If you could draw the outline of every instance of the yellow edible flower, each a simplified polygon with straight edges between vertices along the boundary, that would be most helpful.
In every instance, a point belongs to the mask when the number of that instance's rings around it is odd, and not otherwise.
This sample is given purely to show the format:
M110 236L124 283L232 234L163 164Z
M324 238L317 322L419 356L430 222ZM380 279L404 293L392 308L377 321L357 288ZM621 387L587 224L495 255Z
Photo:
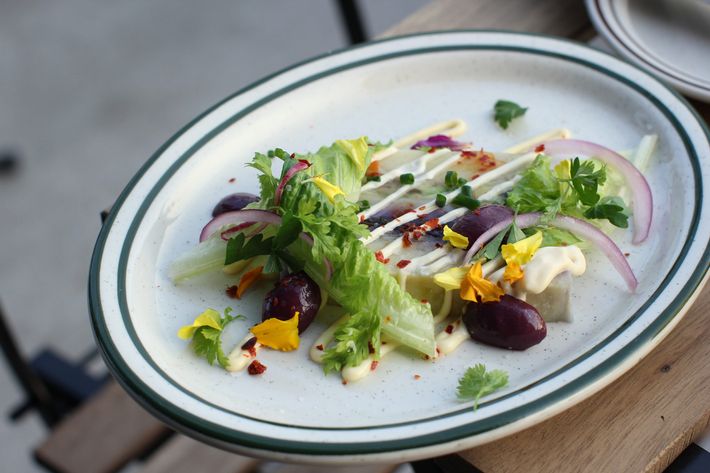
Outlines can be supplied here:
M498 301L504 293L503 289L496 284L484 278L482 272L482 263L479 261L470 268L461 284L460 297L465 300L477 302L479 295L482 302L489 302Z
M314 184L319 187L319 188L328 198L333 203L336 195L344 195L343 190L339 187L329 182L321 177L316 176L311 179Z
M512 284L519 280L523 278L524 274L521 266L514 262L510 262L506 267L503 275L503 279L510 284Z
M513 262L522 265L528 263L540 246L543 238L542 232L539 231L531 236L511 244L506 244L501 247L501 255L508 265Z
M451 245L455 247L464 249L468 247L469 241L467 237L463 235L458 233L451 229L446 225L443 231L443 240L448 241Z
M221 318L220 313L213 309L208 308L194 320L193 324L184 326L178 330L178 337L184 340L188 340L192 338L196 330L201 327L207 326L221 331L222 327L220 323Z
M556 174L559 179L571 179L571 160L564 160L557 164L554 168Z
M294 316L290 319L285 321L275 318L270 318L259 324L251 328L250 331L256 338L258 343L273 349L284 351L292 351L298 348L299 344L298 324L299 316L299 312L295 312Z
M470 266L466 266L462 267L454 267L444 272L436 274L434 277L434 282L445 290L452 290L461 288L461 284L470 268Z

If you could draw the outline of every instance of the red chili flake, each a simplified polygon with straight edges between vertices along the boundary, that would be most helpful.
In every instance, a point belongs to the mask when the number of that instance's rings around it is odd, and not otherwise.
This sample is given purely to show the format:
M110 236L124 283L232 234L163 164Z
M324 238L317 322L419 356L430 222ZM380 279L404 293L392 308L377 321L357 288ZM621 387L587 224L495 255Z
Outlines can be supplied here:
M359 222L361 223L365 221L365 217L364 214L361 214L359 217Z
M387 264L390 260L389 258L385 258L381 251L377 251L375 254L377 261L381 262L379 263Z
M298 161L301 163L308 165L310 168L311 164L308 160L304 159L299 159ZM293 158L293 155L292 156Z
M478 179L476 178L480 177L480 173L477 173L471 176L471 180Z
M427 304L430 302L426 299L421 299L420 303L421 302L423 304Z
M536 147L535 147L534 151L537 153L540 153L544 151L545 149L545 145L543 144L541 144Z
M371 342L368 342L368 350L369 354L374 354L375 352L374 346L373 346Z
M348 381L344 380L343 379L341 384L343 385L347 385L348 383Z
M480 214L480 208L478 208L473 211L475 215L479 216Z
M425 354L424 356L423 354L423 359L425 360L429 360L431 357L430 356Z
M445 332L449 334L451 334L452 333L454 328L453 325L449 324L445 329Z
M436 244L435 242L435 247L438 248L442 248L443 246L443 244L438 242Z
M439 220L438 218L434 218L425 222L424 225L425 226L432 230L439 227Z
M398 268L402 269L404 268L411 263L411 260L402 259L404 260L400 260L396 265Z
M384 323L388 324L391 323L392 319L390 315L387 315L384 319Z
M629 257L630 255L630 253L626 252L628 253L624 253L625 258L626 257Z
M374 360L371 363L371 368L370 366L371 371L374 371L377 367L379 363L378 361Z
M439 355L441 353L439 348L437 346L436 351L437 355Z
M475 158L477 154L475 151L470 151L466 150L461 152L461 157L466 158Z
M233 177L229 179L228 182L230 183L234 183L236 180L237 179Z
M437 147L433 147L427 151L430 154L434 153L436 150L441 149Z
M237 285L233 285L228 287L227 287L225 291L227 296L234 299L238 298L237 295L238 287Z
M257 341L256 337L252 337L244 343L241 347L242 350L248 350L252 349L255 345Z
M415 240L417 240L421 239L424 234L425 233L419 230L414 230L416 231L412 232L412 236L413 236Z
M419 207L418 210L423 211L423 210L427 208L425 207L427 206L423 205Z
M250 365L249 365L247 370L249 375L259 375L265 372L267 368L266 366L261 363L257 360L253 360Z
M402 243L404 248L407 248L411 246L412 244L410 240L409 233L404 233L402 239Z
M419 374L415 374L414 377L415 380L417 380L421 379L421 376Z
M320 344L315 347L315 348L320 351L324 351L324 348L323 344Z

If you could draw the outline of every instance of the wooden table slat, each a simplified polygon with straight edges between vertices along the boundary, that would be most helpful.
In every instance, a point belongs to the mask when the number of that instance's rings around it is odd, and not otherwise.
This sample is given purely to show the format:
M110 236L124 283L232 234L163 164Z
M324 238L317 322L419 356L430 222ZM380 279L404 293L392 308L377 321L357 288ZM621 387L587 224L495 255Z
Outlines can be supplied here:
M139 473L193 473L198 472L221 473L249 473L255 470L260 460L239 455L218 449L182 435L176 435L151 456Z

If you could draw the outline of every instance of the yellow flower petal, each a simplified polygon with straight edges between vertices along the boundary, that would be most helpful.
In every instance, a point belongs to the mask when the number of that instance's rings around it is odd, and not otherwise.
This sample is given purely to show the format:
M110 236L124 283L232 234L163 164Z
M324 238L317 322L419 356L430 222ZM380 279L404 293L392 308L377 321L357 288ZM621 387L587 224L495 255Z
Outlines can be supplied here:
M480 295L482 302L487 302L498 301L504 295L504 291L499 286L484 278L482 274L482 263L479 261L470 268L461 284L460 297L465 300L477 302Z
M503 279L508 283L512 284L519 280L523 278L524 273L520 265L514 262L512 262L507 265L503 275Z
M543 237L542 232L538 231L533 235L517 242L510 244L506 244L501 247L501 254L505 261L509 264L514 262L520 265L526 264L532 257L539 248L542 242Z
M294 316L290 319L285 321L274 318L270 318L263 322L251 328L250 331L256 338L258 343L271 348L283 351L291 351L297 349L299 345L298 323L299 317L299 312L295 312Z
M194 320L193 324L184 326L178 331L178 337L185 340L191 339L196 330L201 327L206 326L221 330L222 328L220 324L221 316L215 309L208 308Z
M467 237L463 235L458 233L451 229L446 225L443 231L443 240L448 241L451 245L455 247L464 249L468 247L469 241Z
M311 180L325 194L332 203L337 195L344 195L343 190L339 187L329 182L321 177L313 177Z
M454 267L444 272L434 275L434 282L445 290L453 290L461 288L461 284L470 268L470 266L466 266L464 267Z

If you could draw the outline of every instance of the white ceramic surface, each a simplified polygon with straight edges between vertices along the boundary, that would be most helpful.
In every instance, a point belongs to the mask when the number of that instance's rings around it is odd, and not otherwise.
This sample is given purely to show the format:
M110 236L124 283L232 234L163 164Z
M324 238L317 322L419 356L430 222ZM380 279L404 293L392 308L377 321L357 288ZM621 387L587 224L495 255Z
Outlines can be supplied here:
M586 0L587 9L596 28L621 55L660 77L685 94L710 103L710 3L694 0Z
M377 42L327 55L279 73L232 96L200 116L161 148L123 192L100 236L92 265L90 292L93 321L98 342L115 375L140 402L176 428L216 445L247 454L292 461L347 463L367 461L393 462L444 454L510 434L574 404L625 372L672 328L707 272L710 231L710 205L702 189L709 176L710 148L706 131L682 99L644 72L603 53L570 42L538 36L489 32L455 32L418 35ZM219 274L175 287L165 276L170 261L195 243L214 203L229 192L257 190L253 170L243 167L255 152L277 147L304 152L339 138L365 135L385 141L438 121L458 117L469 122L466 140L494 151L554 127L568 127L574 135L621 150L634 148L645 133L658 133L660 143L647 176L656 198L651 236L641 247L630 244L630 231L614 235L640 280L637 294L628 295L620 278L599 254L589 253L589 271L577 282L574 294L574 322L550 324L544 342L524 352L511 352L469 342L452 355L429 363L401 352L386 357L373 375L344 387L337 376L324 377L319 366L309 361L306 349L325 324L317 321L304 335L301 348L293 353L262 351L258 358L269 368L263 376L231 375L198 359L175 332L208 306L220 310L229 305L256 322L267 283L237 302L224 296L224 288L234 282ZM465 369L478 361L510 372L510 387L486 399L477 411L455 399L456 382ZM503 97L530 107L526 115L502 132L491 119L493 103ZM235 321L227 331L225 345L229 347L245 333L248 323Z

